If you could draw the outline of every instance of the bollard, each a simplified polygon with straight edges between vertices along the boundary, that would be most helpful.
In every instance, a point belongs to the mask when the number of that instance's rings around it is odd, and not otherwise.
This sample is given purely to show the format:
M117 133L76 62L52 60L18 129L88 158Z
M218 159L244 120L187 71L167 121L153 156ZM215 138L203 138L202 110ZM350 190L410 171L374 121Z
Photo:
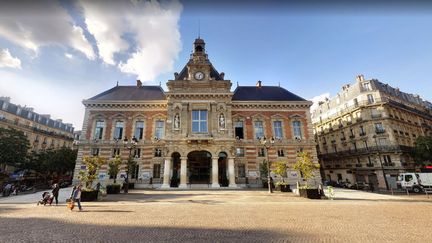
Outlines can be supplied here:
M392 196L394 196L394 192L392 186L391 188L391 192Z
M409 197L409 191L410 190L406 189L407 194Z

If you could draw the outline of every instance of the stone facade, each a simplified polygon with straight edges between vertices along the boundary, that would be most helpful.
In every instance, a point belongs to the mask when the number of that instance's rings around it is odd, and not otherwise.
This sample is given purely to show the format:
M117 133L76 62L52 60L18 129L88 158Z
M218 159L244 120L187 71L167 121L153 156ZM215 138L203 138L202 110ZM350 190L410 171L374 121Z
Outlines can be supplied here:
M72 124L64 123L59 119L55 120L50 118L50 115L44 115L34 112L32 108L19 106L11 103L9 97L0 97L0 127L7 128L12 128L24 132L28 139L31 151L38 152L45 149L57 149L61 147L67 147L72 148L74 138L73 134L74 130Z
M353 85L345 85L337 96L321 102L317 108L312 112L312 120L315 135L318 145L318 150L323 176L328 180L336 181L340 180L344 181L373 183L376 187L383 188L396 186L396 177L399 172L415 170L415 163L410 155L417 137L431 135L432 131L432 103L423 100L418 96L402 92L398 89L382 83L374 79L366 81L361 74ZM386 173L387 182L383 177Z
M167 81L167 92L156 86L143 86L138 79L136 86L118 86L83 102L86 108L75 173L84 168L81 164L83 156L97 155L111 159L117 152L125 161L131 153L139 166L130 179L138 186L152 186L189 188L196 184L211 187L261 186L259 164L267 158L257 137L277 137L268 154L270 161L285 161L290 169L287 178L292 184L301 179L298 172L291 170L299 150L311 152L314 161L318 163L309 110L311 103L279 87L263 86L260 80L256 86L239 86L233 93L231 89L232 83L224 78L224 73L218 73L209 60L205 50L205 42L201 39L196 39L190 59L181 72L174 74L174 79ZM130 141L133 136L138 140L136 146L130 150L124 146L123 141ZM107 166L103 166L99 178L107 184ZM125 177L125 165L118 176L120 180ZM251 97L249 90L258 93ZM319 181L318 174L315 181Z

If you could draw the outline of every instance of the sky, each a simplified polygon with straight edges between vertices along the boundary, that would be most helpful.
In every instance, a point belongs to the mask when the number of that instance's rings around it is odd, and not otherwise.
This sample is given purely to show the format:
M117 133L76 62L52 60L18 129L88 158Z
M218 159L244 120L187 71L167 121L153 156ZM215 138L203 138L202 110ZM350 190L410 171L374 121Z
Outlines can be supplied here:
M0 2L0 96L10 96L12 103L33 107L36 111L73 124L76 130L81 130L84 114L83 101L116 85L135 85L137 79L148 85L161 85L166 89L165 82L174 77L173 72L180 72L188 60L194 39L199 36L205 40L208 57L217 70L225 73L225 78L232 81L234 90L237 85L255 85L256 81L262 80L264 85L279 85L307 99L313 99L318 96L334 96L344 84L353 83L356 75L362 74L367 78L375 78L405 92L417 94L432 102L432 79L430 73L432 69L432 5L424 1L406 2L365 1L361 4L354 4L347 1L321 3L312 1L307 4L293 1L225 1L139 1L75 1Z

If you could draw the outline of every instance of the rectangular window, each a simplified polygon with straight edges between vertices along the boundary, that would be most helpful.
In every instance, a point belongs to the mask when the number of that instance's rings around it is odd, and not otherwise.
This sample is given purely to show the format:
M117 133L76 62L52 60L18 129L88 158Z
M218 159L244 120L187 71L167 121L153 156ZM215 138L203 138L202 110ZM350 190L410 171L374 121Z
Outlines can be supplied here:
M114 140L115 139L122 139L123 133L124 124L123 121L117 121L115 124Z
M161 165L159 164L154 164L153 167L153 178L160 178Z
M279 149L277 150L278 154L278 157L284 157L284 150L283 149Z
M360 136L364 136L366 134L363 127L364 126L360 126L359 128L360 132Z
M258 151L258 157L264 157L265 156L265 152L264 148L259 148Z
M369 91L370 89L370 84L368 83L363 83L363 88L365 91Z
M135 126L135 132L134 134L135 138L140 139L144 138L143 137L144 122L142 121L136 121Z
M164 121L156 121L155 126L155 137L159 139L160 139L164 137Z
M92 148L91 153L92 156L98 156L99 154L99 148Z
M238 167L238 177L242 178L246 177L245 164L239 164Z
M256 121L254 122L255 136L258 140L259 139L263 137L264 137L264 132L263 125L262 121Z
M136 158L140 158L141 150L142 149L138 148L134 150L134 157Z
M236 139L244 139L244 134L243 121L238 121L236 122L235 123L235 133Z
M293 121L292 124L293 124L294 138L300 138L300 139L302 138L301 123L300 121Z
M386 166L390 166L392 162L391 159L392 158L388 155L384 155L383 158L384 156L384 162Z
M113 159L116 155L120 155L120 149L118 148L114 148L112 151L112 155Z
M282 126L282 122L280 121L274 121L273 124L273 128L274 136L276 139L280 139L283 138Z
M236 148L236 156L240 157L244 157L244 148Z
M155 151L155 152L154 156L157 157L162 157L162 150L160 148L156 148Z
M375 129L376 133L384 133L385 131L385 130L382 123L375 123Z
M374 98L372 94L368 94L367 96L368 102L368 104L370 104L374 103Z
M104 126L104 121L96 121L95 131L94 135L94 139L102 139Z
M192 132L197 133L206 133L207 131L207 110L193 110L192 113Z

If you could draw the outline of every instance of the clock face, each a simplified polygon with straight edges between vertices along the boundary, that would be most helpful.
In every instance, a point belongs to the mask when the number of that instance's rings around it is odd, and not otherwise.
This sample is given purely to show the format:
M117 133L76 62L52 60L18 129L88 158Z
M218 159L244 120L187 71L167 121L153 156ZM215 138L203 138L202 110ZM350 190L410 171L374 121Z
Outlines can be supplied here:
M194 76L196 80L202 80L204 77L204 73L200 71L196 72Z

